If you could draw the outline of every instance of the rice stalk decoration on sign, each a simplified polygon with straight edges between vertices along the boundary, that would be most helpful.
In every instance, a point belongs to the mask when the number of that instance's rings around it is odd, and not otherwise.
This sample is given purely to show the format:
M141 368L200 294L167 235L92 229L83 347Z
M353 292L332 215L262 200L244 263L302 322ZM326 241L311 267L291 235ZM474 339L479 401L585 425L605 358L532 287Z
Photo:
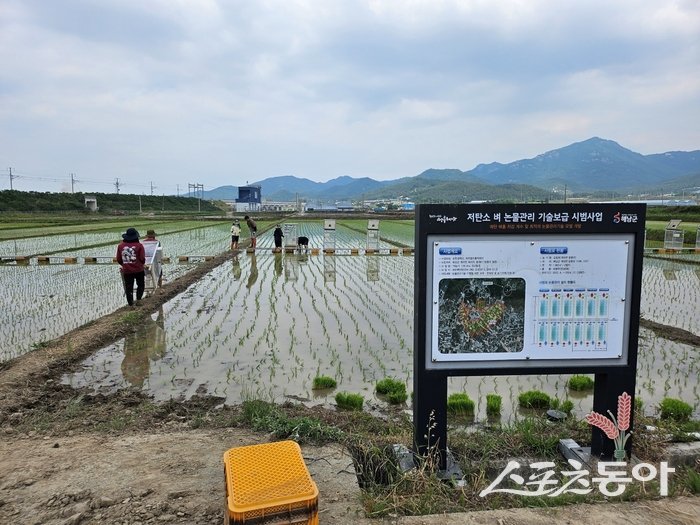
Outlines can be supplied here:
M628 393L624 392L618 398L617 417L608 409L609 418L597 412L591 412L585 418L587 422L603 431L608 438L614 441L615 445L614 458L619 461L624 460L626 456L625 445L631 433L629 430L630 425L632 398Z

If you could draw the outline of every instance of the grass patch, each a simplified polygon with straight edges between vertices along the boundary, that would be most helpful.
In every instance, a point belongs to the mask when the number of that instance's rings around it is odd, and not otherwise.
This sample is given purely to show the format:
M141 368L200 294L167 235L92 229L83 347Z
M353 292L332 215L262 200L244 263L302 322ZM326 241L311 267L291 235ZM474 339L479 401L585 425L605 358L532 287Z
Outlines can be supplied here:
M687 471L685 479L685 485L691 494L700 494L700 473L694 470L689 468Z
M525 408L534 408L545 409L551 407L552 401L549 395L539 390L531 390L520 394L518 398L519 406Z
M331 389L337 387L337 382L334 378L327 376L316 376L313 381L312 389L314 390L327 389Z
M355 438L348 441L346 445L352 458L357 477L359 488L364 489L369 489L376 485L388 485L396 482L399 478L401 473L393 445L389 443L375 442L368 440Z
M404 404L408 397L406 389L405 383L392 378L385 378L376 383L376 392L381 395L385 395L390 404Z
M142 320L143 316L140 311L130 311L125 313L119 318L119 322L126 325L132 325L139 324Z
M567 386L572 390L577 391L581 391L590 390L594 388L594 380L588 376L582 375L575 375L568 379Z
M692 406L681 400L674 398L669 398L667 397L662 400L659 406L661 419L669 419L678 422L688 421L692 413Z
M340 392L335 395L335 400L339 409L346 410L350 410L361 411L363 407L364 399L363 395L344 392Z
M447 410L448 414L460 416L474 416L475 404L466 393L454 393L449 396L447 402Z
M278 406L264 401L254 400L244 402L242 406L243 412L241 417L243 421L251 426L254 430L272 433L276 437L282 439L292 439L298 442L323 443L341 440L343 432L336 427L329 425L318 419L304 416L300 417L290 417Z

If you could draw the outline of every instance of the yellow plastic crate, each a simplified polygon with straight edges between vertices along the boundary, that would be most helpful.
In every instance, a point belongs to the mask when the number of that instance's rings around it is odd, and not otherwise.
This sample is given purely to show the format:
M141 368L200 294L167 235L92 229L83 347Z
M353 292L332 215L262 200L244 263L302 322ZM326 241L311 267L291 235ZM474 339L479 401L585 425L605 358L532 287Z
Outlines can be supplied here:
M225 524L290 524L305 523L311 525L318 525L318 488L312 479L304 462L299 445L293 441L281 441L272 443L232 448L224 453L224 467L226 495Z

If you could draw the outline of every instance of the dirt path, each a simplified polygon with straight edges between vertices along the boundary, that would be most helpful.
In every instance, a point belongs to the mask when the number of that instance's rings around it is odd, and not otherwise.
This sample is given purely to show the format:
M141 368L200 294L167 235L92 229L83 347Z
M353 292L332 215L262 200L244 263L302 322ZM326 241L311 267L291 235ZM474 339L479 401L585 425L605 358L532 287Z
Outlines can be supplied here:
M223 495L222 454L228 448L267 441L265 436L240 429L209 430L174 430L156 433L144 432L119 436L91 435L45 437L16 436L6 432L0 444L0 523L17 525L126 524L178 523L196 525L223 524ZM637 525L679 524L687 525L700 523L700 498L682 498L624 504L580 505L549 509L512 509L437 516L401 517L373 521L364 517L351 459L339 444L320 447L303 446L303 454L311 475L319 487L320 522L328 525L393 523L399 525L455 525L459 524L548 525L561 522L582 525L606 523L633 523Z
M118 436L91 435L51 437L18 437L5 435L0 445L0 523L18 525L80 523L183 523L198 525L223 523L223 504L224 492L222 455L228 448L266 441L262 435L236 429L226 429L219 431L175 431L159 433L141 433ZM362 523L359 495L351 460L338 444L320 447L304 447L303 452L308 467L319 488L323 507L320 511L324 524Z
M222 453L230 447L269 441L268 436L237 428L203 429L189 428L186 421L164 418L151 427L144 423L111 433L96 430L88 420L80 430L47 421L42 427L41 420L35 422L39 431L18 432L19 423L33 414L46 414L70 404L76 394L60 384L59 378L96 350L124 335L133 328L122 320L127 312L139 312L145 316L185 289L212 269L230 258L230 254L224 254L199 266L146 300L140 309L130 310L125 308L69 333L38 350L7 363L0 364L0 525L62 525L95 524L142 525L160 523L219 524L223 522L223 498ZM320 490L320 523L328 524L454 525L458 524L545 525L564 523L583 525L615 522L642 525L660 524L697 525L700 521L700 498L682 498L624 504L580 505L551 509L515 509L436 516L393 518L370 520L364 516L360 495L350 458L339 444L319 447L303 446L302 450L310 471ZM128 398L104 404L103 411L121 411L113 417L130 414Z

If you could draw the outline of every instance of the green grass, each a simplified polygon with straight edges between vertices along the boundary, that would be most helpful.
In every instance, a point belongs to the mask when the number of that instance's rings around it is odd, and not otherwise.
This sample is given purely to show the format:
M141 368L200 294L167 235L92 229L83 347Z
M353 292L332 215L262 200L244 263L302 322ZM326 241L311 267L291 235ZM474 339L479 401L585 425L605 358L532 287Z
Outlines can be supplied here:
M447 402L447 410L448 414L463 416L474 416L475 404L466 393L454 393L449 396Z
M590 390L594 388L594 380L588 376L582 375L575 375L568 379L567 385L570 389L575 391L579 391Z
M242 419L256 430L272 433L276 437L282 439L292 439L300 443L307 442L320 444L340 440L343 436L343 431L318 419L310 417L289 417L278 405L258 400L246 401L242 405L243 410Z
M691 469L688 469L686 478L685 479L685 483L688 490L693 494L700 494L700 472L695 471Z
M316 376L313 381L312 389L314 390L327 389L331 389L337 387L337 382L335 379L328 376Z
M350 410L361 411L363 407L364 399L363 395L344 392L340 392L335 395L335 400L339 409L346 410Z
M532 390L520 394L518 398L519 406L526 408L550 408L552 401L549 395L541 391L536 390Z

